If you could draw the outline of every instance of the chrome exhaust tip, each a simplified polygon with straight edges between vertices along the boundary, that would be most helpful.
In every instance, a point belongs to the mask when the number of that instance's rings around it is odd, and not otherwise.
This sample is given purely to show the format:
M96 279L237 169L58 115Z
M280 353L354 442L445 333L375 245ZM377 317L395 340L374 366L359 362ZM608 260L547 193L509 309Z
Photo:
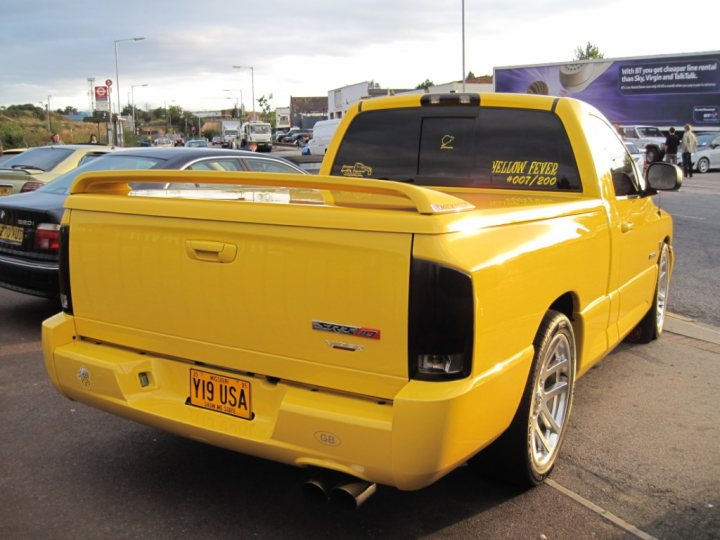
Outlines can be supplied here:
M336 485L332 490L329 497L331 502L347 510L354 510L358 508L376 492L377 488L375 483L355 479L353 482Z
M305 499L311 502L319 504L328 502L331 490L348 477L339 473L327 472L326 473L320 472L306 481L302 487L302 492Z

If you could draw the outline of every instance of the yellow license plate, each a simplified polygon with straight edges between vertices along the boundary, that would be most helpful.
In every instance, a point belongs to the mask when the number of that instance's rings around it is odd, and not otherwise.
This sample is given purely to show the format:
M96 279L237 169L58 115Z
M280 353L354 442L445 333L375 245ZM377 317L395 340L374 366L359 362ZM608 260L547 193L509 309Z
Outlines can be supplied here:
M0 240L3 240L9 242L21 244L23 240L24 235L24 231L22 227L18 227L14 226L0 224Z
M202 408L246 419L252 419L251 394L251 384L246 381L190 368L190 404Z

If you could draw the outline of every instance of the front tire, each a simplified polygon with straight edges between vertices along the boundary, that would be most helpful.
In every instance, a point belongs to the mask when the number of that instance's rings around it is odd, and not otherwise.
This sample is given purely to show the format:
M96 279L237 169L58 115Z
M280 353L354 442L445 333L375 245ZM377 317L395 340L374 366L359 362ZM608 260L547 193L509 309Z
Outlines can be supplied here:
M550 474L558 457L568 426L574 391L576 363L576 349L574 332L570 321L564 314L550 310L545 316L534 341L535 355L520 405L510 426L502 436L477 457L482 467L493 476L501 475L512 482L523 487L533 487L543 482Z

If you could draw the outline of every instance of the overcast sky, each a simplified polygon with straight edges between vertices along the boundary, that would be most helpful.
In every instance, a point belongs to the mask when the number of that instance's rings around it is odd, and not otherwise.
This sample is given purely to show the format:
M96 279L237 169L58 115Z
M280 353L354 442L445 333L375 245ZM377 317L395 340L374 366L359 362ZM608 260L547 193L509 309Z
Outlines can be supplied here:
M289 105L289 96L326 96L329 90L372 79L384 88L413 88L427 78L439 84L462 79L462 0L264 0L255 2L224 0L92 0L1 0L0 15L0 105L46 102L49 94L53 110L70 105L81 110L89 109L88 78L93 77L98 85L111 78L116 89L114 41L141 36L144 40L118 42L120 100L124 107L133 85L148 84L133 90L136 105L141 108L177 105L189 111L230 108L241 95L246 109L251 107L251 70L233 69L232 65L253 66L255 99L272 94L274 107ZM609 58L616 58L719 50L716 21L720 20L720 5L712 0L689 4L670 0L598 0L586 3L574 0L465 0L465 67L477 75L492 74L493 67L567 61L573 59L575 48L591 41Z

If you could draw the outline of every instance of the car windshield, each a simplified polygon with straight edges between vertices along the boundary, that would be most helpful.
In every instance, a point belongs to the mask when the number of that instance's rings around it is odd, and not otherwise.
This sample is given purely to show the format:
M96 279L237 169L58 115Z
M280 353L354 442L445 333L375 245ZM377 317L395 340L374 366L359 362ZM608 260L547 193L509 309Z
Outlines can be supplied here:
M51 170L73 153L72 149L57 147L42 147L38 148L30 149L3 162L1 168L15 168L20 169L29 168L33 168L45 171Z
M69 172L46 184L37 191L41 191L59 194L67 194L70 187L78 176L82 173L92 171L115 170L143 170L156 168L166 160L152 157L121 154L108 154L94 159L88 163Z
M701 134L697 135L697 145L698 149L702 147L708 146L713 140L717 135L713 133L708 133L706 134Z
M270 126L268 125L251 125L249 130L253 133L260 134L270 134L271 130Z
M658 128L652 127L637 128L642 137L654 137L663 138L665 137L661 131Z

